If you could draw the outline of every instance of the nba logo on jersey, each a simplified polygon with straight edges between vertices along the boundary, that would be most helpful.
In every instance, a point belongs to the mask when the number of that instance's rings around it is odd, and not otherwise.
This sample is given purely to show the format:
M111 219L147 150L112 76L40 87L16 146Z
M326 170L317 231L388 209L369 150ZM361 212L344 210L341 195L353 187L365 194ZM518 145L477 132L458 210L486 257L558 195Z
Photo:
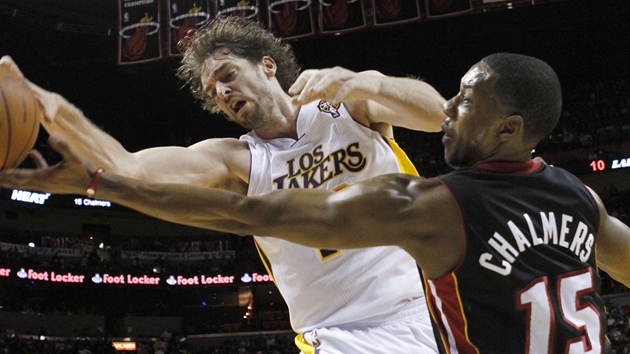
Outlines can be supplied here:
M340 104L333 105L326 101L321 100L318 104L318 108L320 112L326 113L330 113L333 118L336 118L340 116L338 109L340 106Z

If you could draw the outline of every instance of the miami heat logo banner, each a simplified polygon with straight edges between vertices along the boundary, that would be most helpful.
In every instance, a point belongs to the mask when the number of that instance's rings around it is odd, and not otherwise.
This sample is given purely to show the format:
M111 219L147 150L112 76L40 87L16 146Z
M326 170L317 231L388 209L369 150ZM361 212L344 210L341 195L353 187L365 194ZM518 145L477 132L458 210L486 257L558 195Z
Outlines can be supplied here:
M421 16L420 6L417 0L371 0L374 26L382 26L405 23L420 20Z
M178 42L190 32L206 24L211 18L211 13L207 1L199 0L167 0L168 14L168 40L169 56L181 56L182 53L178 50Z
M249 20L253 20L258 21L260 20L261 13L259 4L259 0L214 0L214 2L216 13L216 17L223 16L234 16L243 17Z
M467 12L472 11L472 7L471 0L426 0L426 6L427 16L432 18L449 16L461 14Z
M481 5L478 6L481 8L486 8L491 7L498 8L511 7L516 6L520 4L526 4L531 3L531 0L481 0ZM540 2L542 1L538 1L536 2Z
M315 34L313 0L267 0L267 9L269 29L275 36L285 40L289 40L301 38Z
M319 0L319 21L320 33L325 34L329 34L342 33L366 28L366 22L364 6L362 0Z
M161 59L162 55L160 28L161 7L159 0L118 0L118 65L134 64Z

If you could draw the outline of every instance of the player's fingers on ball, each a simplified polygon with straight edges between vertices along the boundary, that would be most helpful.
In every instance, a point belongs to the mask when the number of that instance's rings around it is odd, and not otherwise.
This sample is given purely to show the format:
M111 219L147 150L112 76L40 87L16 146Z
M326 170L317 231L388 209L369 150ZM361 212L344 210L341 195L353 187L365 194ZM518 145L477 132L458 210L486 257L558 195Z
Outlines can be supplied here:
M47 168L48 164L44 157L42 155L38 150L33 150L29 152L29 156L32 161L37 168Z
M35 97L38 103L38 107L43 110L43 118L47 121L52 122L57 113L59 108L59 103L57 95L41 95L36 93ZM40 121L42 117L40 115Z
M52 149L59 153L65 158L71 157L72 155L69 147L65 140L61 138L62 137L56 134L51 134L51 135L48 140L49 143Z
M29 152L33 147L39 134L40 124L38 113L38 109L34 95L27 87L23 79L19 78L13 73L7 71L7 58L3 58L4 63L0 68L0 137L2 135L0 147L0 169L18 167L26 158Z
M11 57L7 55L1 57L0 60L0 70L3 71L10 72L16 75L22 79L23 75Z

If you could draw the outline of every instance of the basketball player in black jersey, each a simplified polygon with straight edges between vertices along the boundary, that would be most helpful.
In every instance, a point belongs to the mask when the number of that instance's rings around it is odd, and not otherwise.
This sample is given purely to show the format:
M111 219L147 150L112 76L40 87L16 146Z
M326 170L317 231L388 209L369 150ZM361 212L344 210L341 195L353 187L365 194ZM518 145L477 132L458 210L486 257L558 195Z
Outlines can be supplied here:
M599 267L626 286L630 285L630 228L607 213L601 199L589 188L563 169L542 164L531 159L531 150L555 128L561 112L560 83L553 69L539 59L517 54L500 53L488 56L472 67L461 80L460 92L444 105L443 140L446 161L457 170L433 180L402 174L385 175L347 187L336 192L313 189L284 190L251 197L213 189L202 189L181 185L151 184L106 173L93 178L96 168L80 156L73 153L64 142L53 137L50 142L66 157L60 165L33 171L8 170L0 174L0 185L60 192L82 193L87 185L96 186L98 196L170 221L246 235L267 234L314 247L331 248L351 248L367 246L399 245L414 257L426 277L427 298L445 350L450 353L606 353L606 315L600 293ZM65 180L66 188L50 190L60 182Z

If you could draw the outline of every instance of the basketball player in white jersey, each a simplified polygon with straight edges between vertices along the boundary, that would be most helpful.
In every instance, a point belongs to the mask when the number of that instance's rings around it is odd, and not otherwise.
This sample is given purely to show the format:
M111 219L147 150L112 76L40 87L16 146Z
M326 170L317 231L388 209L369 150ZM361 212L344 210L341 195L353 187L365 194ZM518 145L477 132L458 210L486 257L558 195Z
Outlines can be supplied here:
M373 72L356 73L342 68L305 71L296 79L299 69L291 49L257 24L232 17L213 21L189 39L178 75L190 85L192 94L211 112L222 112L231 120L252 131L240 138L208 139L187 147L160 147L129 153L121 144L89 122L81 112L60 96L29 83L47 112L42 123L48 132L57 134L70 144L71 148L108 172L158 183L181 183L193 186L222 188L243 194L254 195L275 189L308 188L338 189L373 176L388 173L417 173L410 162L393 140L391 125L422 131L438 132L443 118L442 105L445 101L436 90L421 80L389 77ZM388 354L433 353L437 350L418 270L413 259L398 247L381 247L357 250L323 250L302 246L263 235L255 235L261 255L289 308L291 325L297 334L296 344L303 353L339 354L374 353ZM20 73L9 58L3 58L1 69ZM65 188L61 182L53 188Z

